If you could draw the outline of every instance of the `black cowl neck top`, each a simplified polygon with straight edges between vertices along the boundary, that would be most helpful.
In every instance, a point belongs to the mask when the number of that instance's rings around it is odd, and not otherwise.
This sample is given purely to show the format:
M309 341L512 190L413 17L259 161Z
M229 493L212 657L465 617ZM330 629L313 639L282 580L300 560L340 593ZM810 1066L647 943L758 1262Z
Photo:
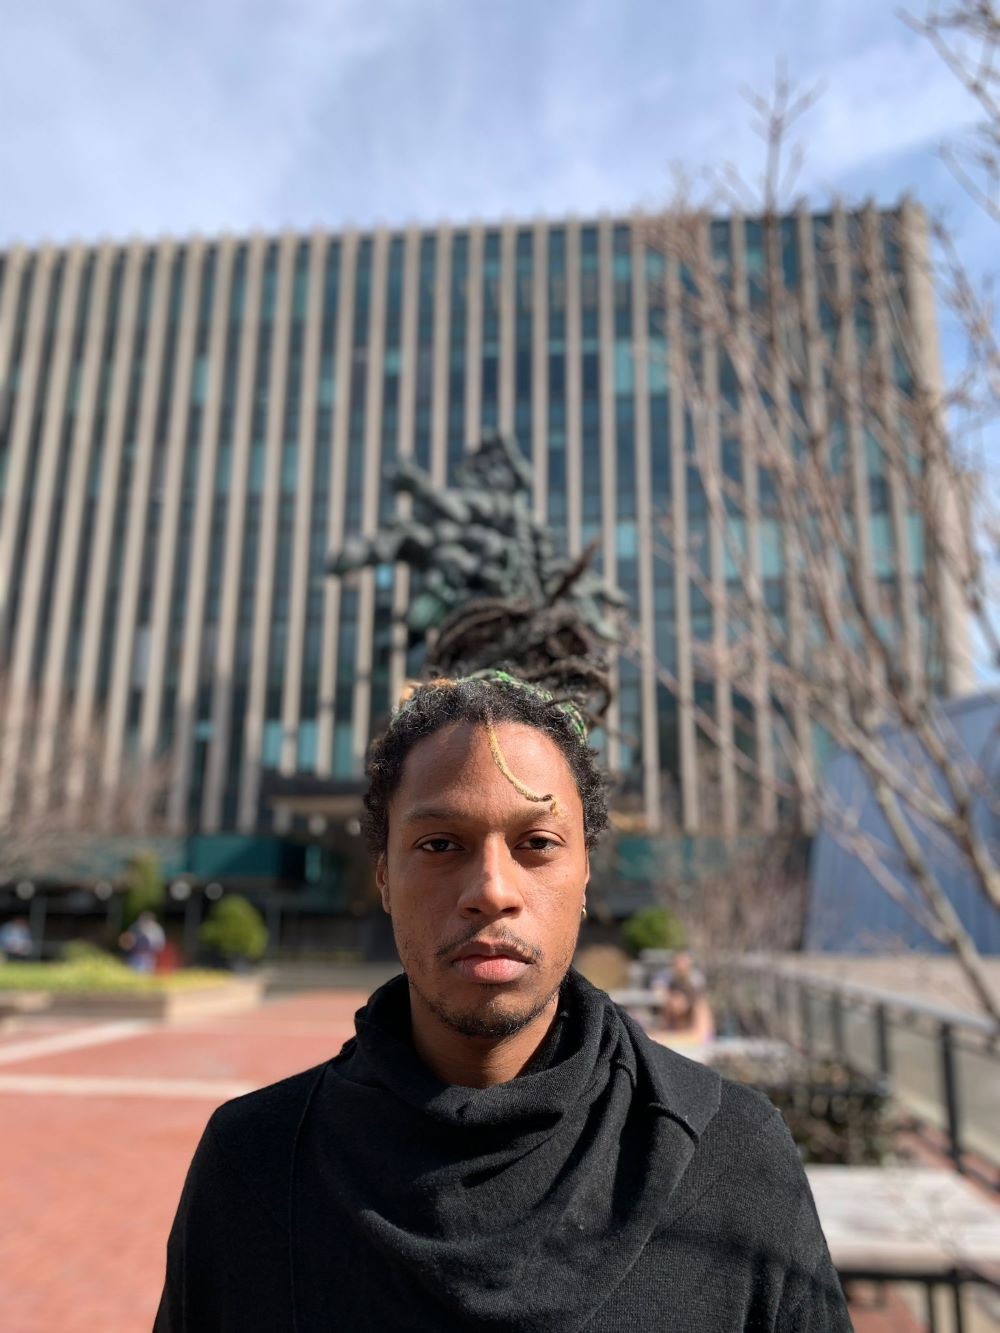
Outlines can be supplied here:
M539 1058L518 1079L483 1089L442 1084L420 1060L410 1038L409 991L403 976L382 987L356 1016L356 1037L329 1066L317 1086L297 1151L292 1230L335 1198L340 1224L351 1231L351 1250L363 1256L364 1284L375 1280L388 1327L436 1330L453 1327L555 1332L580 1328L622 1280L665 1218L673 1183L682 1174L702 1126L718 1105L718 1094L701 1102L697 1125L673 1108L661 1074L646 1058L647 1040L631 1020L578 974L571 971L562 988L559 1020ZM324 1246L310 1243L295 1263L295 1287L304 1310L323 1298Z
M484 1089L444 1085L421 1062L411 1042L408 982L402 976L378 990L356 1016L356 1036L324 1064L223 1104L210 1118L192 1161L167 1245L167 1271L154 1333L458 1333L846 1333L851 1324L798 1153L780 1116L768 1100L653 1042L608 997L571 971L562 988L559 1021L527 1070L511 1082Z

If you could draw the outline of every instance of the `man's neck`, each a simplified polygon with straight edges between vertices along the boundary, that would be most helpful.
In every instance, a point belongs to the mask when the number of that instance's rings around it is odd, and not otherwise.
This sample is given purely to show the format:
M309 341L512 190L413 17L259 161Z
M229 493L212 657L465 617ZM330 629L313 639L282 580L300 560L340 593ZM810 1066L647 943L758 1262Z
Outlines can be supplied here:
M498 1039L466 1036L450 1028L437 1017L411 988L411 1021L414 1046L421 1059L442 1082L467 1087L484 1088L513 1080L528 1066L553 1027L558 1013L559 997L557 992L543 1012L513 1036Z

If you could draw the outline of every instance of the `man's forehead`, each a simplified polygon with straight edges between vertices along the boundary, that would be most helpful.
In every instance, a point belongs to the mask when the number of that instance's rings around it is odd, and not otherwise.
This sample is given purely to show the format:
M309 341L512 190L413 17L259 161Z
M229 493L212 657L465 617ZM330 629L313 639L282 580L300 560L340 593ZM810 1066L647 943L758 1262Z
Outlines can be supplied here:
M500 800L526 812L543 808L521 796L500 770L488 743L485 725L462 723L443 728L417 743L407 757L400 784L393 802L407 818L412 807L471 812L478 806ZM536 729L519 723L499 723L495 729L506 762L518 779L537 792L558 795L562 804L578 795L575 780L559 745Z

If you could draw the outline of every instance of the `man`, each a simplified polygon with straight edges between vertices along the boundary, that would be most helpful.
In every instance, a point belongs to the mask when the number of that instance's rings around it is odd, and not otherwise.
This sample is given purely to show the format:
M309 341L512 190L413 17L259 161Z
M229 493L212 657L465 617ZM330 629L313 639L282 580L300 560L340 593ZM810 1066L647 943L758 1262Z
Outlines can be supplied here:
M675 953L669 973L668 982L679 982L689 985L695 990L700 992L705 990L706 986L704 974L694 966L691 954L683 950Z
M690 953L680 951L674 955L670 968L653 986L662 993L658 1024L656 1028L657 1037L669 1044L700 1045L714 1038L714 1021L703 973L694 966Z
M536 1330L541 1333L632 1331L830 1333L851 1328L799 1158L780 1117L765 1099L649 1041L636 1024L571 969L589 874L589 851L607 822L604 787L577 710L501 673L419 687L370 751L367 808L378 886L405 972L375 993L356 1018L356 1036L325 1065L223 1105L213 1114L195 1154L168 1244L167 1274L156 1333L351 1330Z
M119 936L119 943L126 952L126 960L129 967L140 973L146 974L155 972L158 958L166 946L165 932L152 911L144 910L139 915L134 924Z
M30 959L34 950L34 945L28 920L22 916L18 916L5 923L0 929L0 959L7 961L24 961Z

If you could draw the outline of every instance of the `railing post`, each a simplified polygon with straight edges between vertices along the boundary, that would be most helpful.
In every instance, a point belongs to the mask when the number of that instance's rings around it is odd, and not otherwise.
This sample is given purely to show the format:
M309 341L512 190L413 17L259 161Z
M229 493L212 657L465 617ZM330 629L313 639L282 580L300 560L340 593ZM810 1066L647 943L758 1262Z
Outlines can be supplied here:
M843 997L839 989L832 992L830 1010L832 1035L834 1054L838 1060L843 1060L846 1047L844 1025Z
M940 1039L941 1073L949 1140L949 1151L957 1171L964 1173L962 1154L960 1126L960 1102L955 1063L953 1032L950 1023L942 1023L940 1027Z
M963 1288L962 1275L956 1270L952 1275L951 1289L953 1304L955 1333L964 1333L965 1325L963 1306Z
M185 964L191 966L195 961L198 948L198 931L200 923L200 910L202 899L200 894L191 891L184 905L182 948Z
M883 1003L878 1003L874 1009L876 1056L878 1073L887 1080L891 1075L891 1061L889 1041L888 1022L886 1007Z
M811 1007L808 986L799 980L799 1001L801 1028L801 1040L804 1052L811 1059L813 1048L813 1032Z
M267 954L269 958L276 958L280 952L281 936L281 902L273 892L266 901L266 917L268 932Z
M32 937L33 955L40 959L44 958L48 900L44 891L38 889L31 898L29 908L29 930Z
M929 1333L937 1333L938 1326L936 1314L935 1285L933 1280L928 1280L925 1284L926 1322Z
M772 1035L776 1037L787 1038L787 995L785 983L780 973L776 972L774 977L775 991L775 1030Z

